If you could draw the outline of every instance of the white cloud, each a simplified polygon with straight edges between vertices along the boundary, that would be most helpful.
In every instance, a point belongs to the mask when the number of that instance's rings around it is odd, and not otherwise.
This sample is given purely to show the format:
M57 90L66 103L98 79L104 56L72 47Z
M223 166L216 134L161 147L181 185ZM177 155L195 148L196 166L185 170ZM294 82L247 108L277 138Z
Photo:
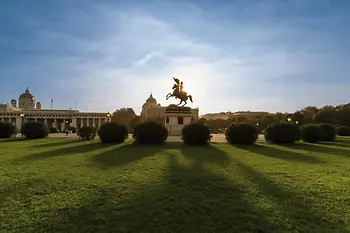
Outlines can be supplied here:
M336 65L328 55L311 54L301 48L293 51L284 44L276 46L275 42L291 35L293 31L275 26L268 28L264 28L253 25L242 25L233 22L229 25L199 21L204 12L194 6L188 5L183 16L179 15L179 21L187 24L176 24L175 20L160 19L150 12L140 9L124 10L103 6L95 6L97 12L90 13L98 16L92 28L100 36L83 38L65 34L64 32L38 31L41 44L53 40L62 45L66 45L67 50L74 53L70 55L57 55L51 57L45 57L36 63L40 66L32 65L30 69L54 78L56 88L68 95L73 91L80 99L80 103L89 103L89 108L104 111L111 111L117 108L126 106L133 107L138 112L151 91L163 105L174 102L173 100L166 102L164 96L170 91L173 76L184 80L186 90L195 97L193 106L199 106L202 111L225 111L229 109L271 110L295 108L301 103L293 100L293 91L288 90L288 84L273 83L307 74L325 75L326 71L322 67L329 65L332 71ZM306 98L310 85L300 84L309 87L299 89L300 95ZM324 84L314 91L320 98ZM212 38L227 42L222 44L210 40ZM334 86L329 91L339 90L340 86ZM96 97L97 93L101 99L89 98L89 94ZM97 30L96 24L100 24L104 30ZM88 19L93 20L93 16L82 14ZM203 33L203 38L192 32ZM195 14L186 14L195 8ZM204 40L205 35L208 40Z

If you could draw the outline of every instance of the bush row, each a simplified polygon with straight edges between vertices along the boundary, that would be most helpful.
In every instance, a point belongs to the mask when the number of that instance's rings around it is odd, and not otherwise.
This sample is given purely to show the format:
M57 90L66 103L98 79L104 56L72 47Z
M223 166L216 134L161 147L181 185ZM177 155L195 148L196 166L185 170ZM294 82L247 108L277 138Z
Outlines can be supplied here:
M350 128L346 127L340 127L336 129L334 126L326 124L315 125L315 124L304 125L300 127L294 124L288 123L279 123L270 125L265 131L265 137L266 141L274 143L293 143L302 140L306 142L313 143L324 141L334 141L337 134L343 136L350 136ZM83 140L90 140L95 138L98 133L101 142L108 143L122 143L128 138L128 130L126 126L116 123L108 123L101 126L98 131L93 127L83 127L77 132L79 137ZM164 125L157 122L150 121L144 122L136 126L133 132L133 137L136 143L145 144L163 144L167 139L168 135L168 131ZM227 142L231 144L253 144L257 139L259 134L259 130L256 126L248 124L240 124L236 125L232 124L227 129L225 133ZM185 126L182 131L182 139L186 144L195 145L204 145L210 142L211 136L210 130L206 125L199 123L194 123ZM49 129L41 122L28 122L23 125L22 133L29 139L45 138L51 132L57 132L53 128ZM8 138L17 133L16 127L12 124L7 122L0 122L0 138Z

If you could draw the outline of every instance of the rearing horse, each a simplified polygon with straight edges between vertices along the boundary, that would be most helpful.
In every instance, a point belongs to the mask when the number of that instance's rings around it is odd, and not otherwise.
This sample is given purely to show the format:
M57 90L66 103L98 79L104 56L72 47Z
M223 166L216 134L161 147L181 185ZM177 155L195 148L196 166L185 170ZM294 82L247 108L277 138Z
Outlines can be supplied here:
M176 105L180 105L184 102L185 103L181 106L184 107L187 103L188 98L191 102L193 102L192 97L191 95L186 95L188 94L184 91L180 91L179 89L179 85L175 84L174 85L172 88L173 89L173 93L168 93L166 96L166 100L167 100L171 97L176 97L174 98L179 99L181 100L179 104Z

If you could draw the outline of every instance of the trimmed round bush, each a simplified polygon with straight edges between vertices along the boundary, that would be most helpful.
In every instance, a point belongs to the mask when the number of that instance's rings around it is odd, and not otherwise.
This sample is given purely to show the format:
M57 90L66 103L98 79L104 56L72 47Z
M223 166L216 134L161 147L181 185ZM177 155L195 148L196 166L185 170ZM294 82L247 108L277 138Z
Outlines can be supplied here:
M121 124L112 122L113 123L108 123L101 125L100 129L98 130L98 134L101 141L101 142L106 143L121 143L125 141L126 138L127 140L128 134L128 130L126 126Z
M55 127L50 127L50 131L49 129L50 133L57 133L58 131L59 130Z
M69 129L68 130L72 132L72 133L76 133L77 131L76 127L71 126L67 128Z
M318 126L322 128L324 132L324 139L323 137L322 141L334 141L336 138L336 133L337 135L336 129L333 125L327 124L319 124Z
M133 138L134 138L136 143L145 144L164 144L167 139L168 135L168 131L166 127L162 124L154 121L150 121L148 122L144 122L138 125L134 128L133 134Z
M207 145L211 138L210 131L210 130L206 125L199 123L193 123L185 126L182 130L182 139L185 144L192 145Z
M257 139L259 134L259 130L255 125L247 124L240 124L236 125L232 124L227 129L225 133L226 139L228 143L233 144L254 144Z
M96 134L96 128L92 126L85 126L81 128L80 128L77 134L78 134L79 138L83 140L93 140L95 138Z
M350 136L350 127L346 126L341 126L336 129L338 135L341 136Z
M319 126L315 124L308 124L301 127L302 139L303 141L311 143L315 143L319 142L323 140L325 136L325 131Z
M266 128L264 132L265 138L266 141L278 144L281 143L294 143L300 140L301 138L301 133L300 129L297 125L290 123L275 123Z
M15 125L10 123L11 122L0 122L0 138L10 138L16 134L17 133L17 129Z
M41 122L31 121L33 122L28 122L24 123L22 130L23 135L28 139L39 139L44 138L49 135L49 130L47 126L43 123Z

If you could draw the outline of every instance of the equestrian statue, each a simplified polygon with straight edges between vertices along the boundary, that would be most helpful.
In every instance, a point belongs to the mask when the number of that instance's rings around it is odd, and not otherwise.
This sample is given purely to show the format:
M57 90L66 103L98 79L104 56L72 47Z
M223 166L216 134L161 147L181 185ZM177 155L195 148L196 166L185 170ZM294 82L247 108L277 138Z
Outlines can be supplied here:
M178 79L173 77L173 79L175 82L175 83L172 88L173 89L173 93L168 93L166 96L166 100L167 100L171 97L176 97L174 98L179 99L181 100L179 104L177 106L181 105L184 101L184 104L181 106L184 107L187 103L188 98L193 103L192 96L187 94L183 89L184 89L183 82Z

